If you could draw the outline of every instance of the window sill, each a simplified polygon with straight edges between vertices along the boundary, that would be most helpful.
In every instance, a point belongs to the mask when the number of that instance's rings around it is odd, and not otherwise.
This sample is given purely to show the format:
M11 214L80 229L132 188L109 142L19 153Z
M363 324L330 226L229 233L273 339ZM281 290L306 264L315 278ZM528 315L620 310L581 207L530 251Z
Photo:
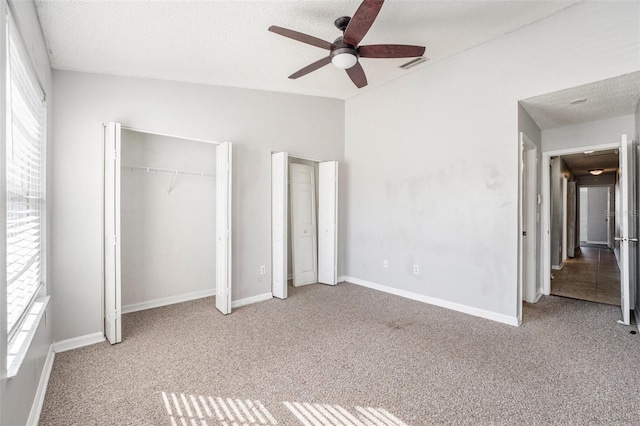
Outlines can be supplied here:
M50 296L38 297L34 302L28 315L22 323L22 329L18 331L8 344L7 351L7 378L11 379L17 376L19 369L23 362L43 316L45 315L50 298Z

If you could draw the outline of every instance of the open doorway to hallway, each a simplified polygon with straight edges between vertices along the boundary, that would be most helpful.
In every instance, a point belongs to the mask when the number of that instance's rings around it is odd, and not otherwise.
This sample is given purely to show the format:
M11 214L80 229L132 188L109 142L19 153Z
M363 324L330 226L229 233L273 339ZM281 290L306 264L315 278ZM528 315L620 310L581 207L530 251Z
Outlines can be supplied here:
M539 250L536 254L536 294L542 297L551 294L552 278L575 258L585 264L587 257L584 248L601 248L608 255L612 249L620 274L620 308L622 315L621 324L631 324L631 310L640 320L640 292L637 265L640 259L637 234L639 211L635 191L640 185L640 166L636 161L640 156L638 145L640 138L640 94L637 90L640 79L640 71L578 86L520 100L518 107L518 131L526 135L540 150L540 178L536 186L538 191L537 206L529 206L528 214L534 214L539 225ZM609 213L615 212L615 231L599 237L588 236L580 240L580 225L577 211L575 222L569 224L569 208L579 209L577 179L569 173L558 180L560 199L552 202L550 170L555 156L560 162L564 156L619 149L619 162L613 199L616 208L609 209ZM527 265L523 260L527 254L522 243L528 235L522 225L526 204L520 202L519 245L518 316L524 301L535 303L540 297L528 301L522 291L523 273ZM552 235L551 223L554 212L560 228ZM587 222L593 219L604 220L601 215L587 215ZM525 194L522 185L519 192L520 201ZM520 172L526 171L519 156ZM610 256L598 256L598 260L610 260ZM575 202L572 206L568 193L573 195ZM562 215L557 217L558 209ZM605 266L601 263L596 268Z
M554 295L620 306L620 282L619 251L615 250L614 238L616 225L616 202L617 174L619 166L619 153L617 149L595 151L591 150L551 158L550 178L551 186L551 252L552 276L550 293Z

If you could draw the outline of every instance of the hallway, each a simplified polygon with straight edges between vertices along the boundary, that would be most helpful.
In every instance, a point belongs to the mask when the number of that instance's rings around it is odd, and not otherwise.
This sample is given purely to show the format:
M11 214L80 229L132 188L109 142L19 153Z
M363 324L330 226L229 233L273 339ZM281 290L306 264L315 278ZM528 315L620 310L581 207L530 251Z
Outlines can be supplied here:
M565 260L563 269L553 271L554 278L551 282L551 294L554 295L620 306L620 273L613 250L607 248L589 247L581 247L576 250L576 257Z

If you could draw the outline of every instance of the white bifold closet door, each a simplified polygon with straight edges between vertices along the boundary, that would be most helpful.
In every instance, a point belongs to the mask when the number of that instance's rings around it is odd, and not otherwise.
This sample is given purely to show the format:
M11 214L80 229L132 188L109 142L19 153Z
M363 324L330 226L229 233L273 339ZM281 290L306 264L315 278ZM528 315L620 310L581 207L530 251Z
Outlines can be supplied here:
M107 339L112 345L122 341L121 323L121 255L120 232L120 193L121 171L120 163L121 151L121 127L120 123L109 122L103 126L104 138L104 263L104 332Z
M282 299L287 299L287 284L288 272L287 247L288 198L287 184L288 180L288 154L284 152L272 154L272 255L273 259L272 266L272 293L274 297Z
M319 180L318 195L319 197L318 208L318 282L324 284L337 285L337 197L338 165L336 161L324 162L319 164Z
M232 246L231 239L232 177L232 150L230 142L225 142L217 146L216 151L216 232L217 243L216 248L216 308L225 315L231 313L231 293L232 287L231 250Z

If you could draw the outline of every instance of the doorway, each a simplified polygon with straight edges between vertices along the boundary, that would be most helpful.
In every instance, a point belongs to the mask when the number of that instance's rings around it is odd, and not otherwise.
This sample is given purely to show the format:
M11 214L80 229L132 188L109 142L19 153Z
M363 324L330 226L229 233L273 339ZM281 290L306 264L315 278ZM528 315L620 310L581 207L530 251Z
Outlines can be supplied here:
M337 198L338 166L336 161L325 162L290 156L284 152L272 154L272 292L275 298L287 299L287 289L289 278L295 287L315 283L337 285Z
M104 125L104 271L104 333L111 344L122 341L121 318L122 313L166 305L216 294L215 305L223 314L231 313L231 209L231 145L161 134L129 128L113 122Z
M635 287L635 248L633 244L636 230L635 225L636 216L630 213L629 207L635 205L635 149L632 142L624 134L619 143L549 152L543 153L543 230L543 248L545 252L543 259L543 294L552 294L603 303L617 304L614 292L619 293L619 302L622 312L622 324L630 324L631 289ZM568 209L562 210L557 206L567 206L567 193L562 190L562 183L565 179L576 184L577 194L575 213L578 232L574 235L576 248L573 257L567 250L568 242L561 238L570 219L566 217ZM595 207L589 210L589 191L581 188L604 186L610 189L593 192ZM598 241L581 240L580 236L589 235L588 223L595 220L597 226L592 226L591 235L597 235ZM587 210L586 226L579 212ZM615 229L614 245L611 241L611 228ZM586 201L580 198L580 193L587 194ZM610 209L615 203L615 211Z

